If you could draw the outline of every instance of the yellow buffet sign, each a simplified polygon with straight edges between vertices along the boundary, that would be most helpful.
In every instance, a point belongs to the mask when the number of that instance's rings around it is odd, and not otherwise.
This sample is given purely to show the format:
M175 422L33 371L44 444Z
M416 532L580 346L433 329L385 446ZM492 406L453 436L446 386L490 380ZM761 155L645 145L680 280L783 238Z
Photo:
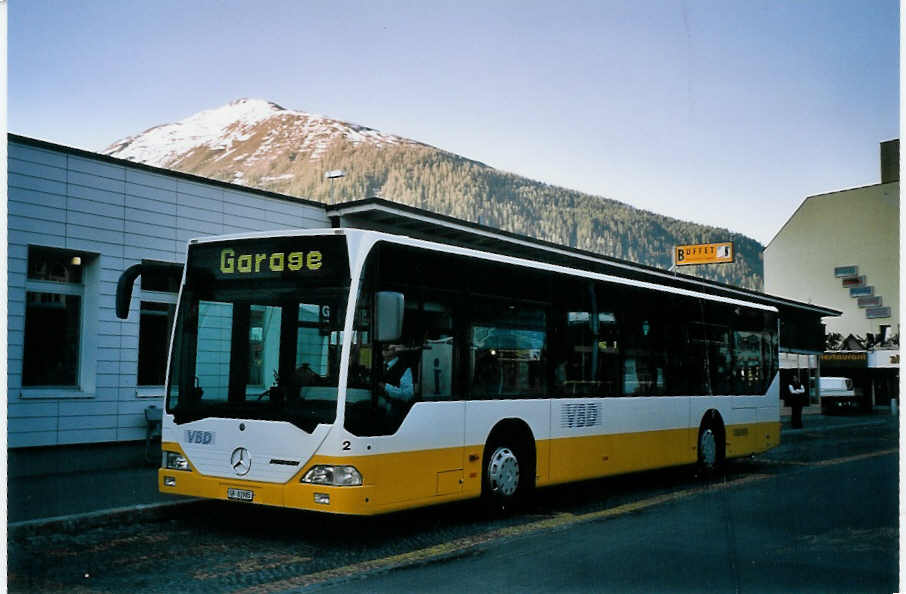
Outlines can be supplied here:
M674 256L674 262L676 266L700 264L727 263L733 262L734 257L733 242L716 243L676 246Z

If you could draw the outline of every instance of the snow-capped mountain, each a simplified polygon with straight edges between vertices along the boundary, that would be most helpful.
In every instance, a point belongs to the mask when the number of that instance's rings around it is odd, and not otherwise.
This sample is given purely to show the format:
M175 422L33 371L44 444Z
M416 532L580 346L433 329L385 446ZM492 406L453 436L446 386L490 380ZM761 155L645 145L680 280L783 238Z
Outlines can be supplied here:
M315 114L285 109L275 103L259 99L239 99L221 107L203 111L177 122L156 126L140 134L114 142L102 152L107 155L165 168L182 169L181 165L192 161L194 156L203 154L214 163L228 161L230 169L237 169L235 178L244 178L256 164L286 153L312 161L318 161L331 143L340 139L355 145L365 143L377 147L396 145L416 145L421 143L365 127Z
M242 99L214 109L203 111L177 122L161 125L113 143L103 153L124 159L316 201L347 201L376 196L450 216L645 264L669 267L673 245L735 240L737 259L735 263L698 271L704 277L757 289L761 284L761 246L752 239L723 230L671 219L611 200L537 182L416 141L319 115L286 109L274 103L255 99ZM343 168L346 177L325 181L325 171Z

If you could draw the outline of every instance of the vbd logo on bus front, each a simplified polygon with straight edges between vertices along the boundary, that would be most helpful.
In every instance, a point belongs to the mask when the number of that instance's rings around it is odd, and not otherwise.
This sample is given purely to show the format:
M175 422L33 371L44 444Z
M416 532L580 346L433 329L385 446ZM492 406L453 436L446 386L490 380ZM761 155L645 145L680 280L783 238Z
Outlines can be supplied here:
M571 404L563 404L561 408L561 428L576 428L596 426L602 424L602 418L600 412L600 405L597 403L575 403Z
M205 445L210 445L214 444L214 433L209 431L191 430L186 430L185 433L187 443L191 443Z

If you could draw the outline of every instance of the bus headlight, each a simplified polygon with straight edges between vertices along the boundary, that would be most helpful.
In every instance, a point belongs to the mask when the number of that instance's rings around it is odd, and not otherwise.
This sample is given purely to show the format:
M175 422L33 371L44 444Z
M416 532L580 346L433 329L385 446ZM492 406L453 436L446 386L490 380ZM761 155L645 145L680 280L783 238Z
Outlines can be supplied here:
M307 471L299 482L315 484L339 486L358 486L362 485L362 477L358 470L352 466L316 465Z
M176 452L163 451L163 468L168 469L172 469L186 471L190 471L189 463L186 457Z

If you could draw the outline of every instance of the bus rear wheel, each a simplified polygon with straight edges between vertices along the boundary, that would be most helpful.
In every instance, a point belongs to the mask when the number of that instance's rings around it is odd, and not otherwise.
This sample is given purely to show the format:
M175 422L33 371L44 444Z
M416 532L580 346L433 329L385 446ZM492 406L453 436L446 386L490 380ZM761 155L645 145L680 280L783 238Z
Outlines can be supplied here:
M699 474L706 477L712 477L720 472L722 469L725 456L723 439L722 434L717 425L713 423L709 423L702 426L699 433L698 444L698 466Z

